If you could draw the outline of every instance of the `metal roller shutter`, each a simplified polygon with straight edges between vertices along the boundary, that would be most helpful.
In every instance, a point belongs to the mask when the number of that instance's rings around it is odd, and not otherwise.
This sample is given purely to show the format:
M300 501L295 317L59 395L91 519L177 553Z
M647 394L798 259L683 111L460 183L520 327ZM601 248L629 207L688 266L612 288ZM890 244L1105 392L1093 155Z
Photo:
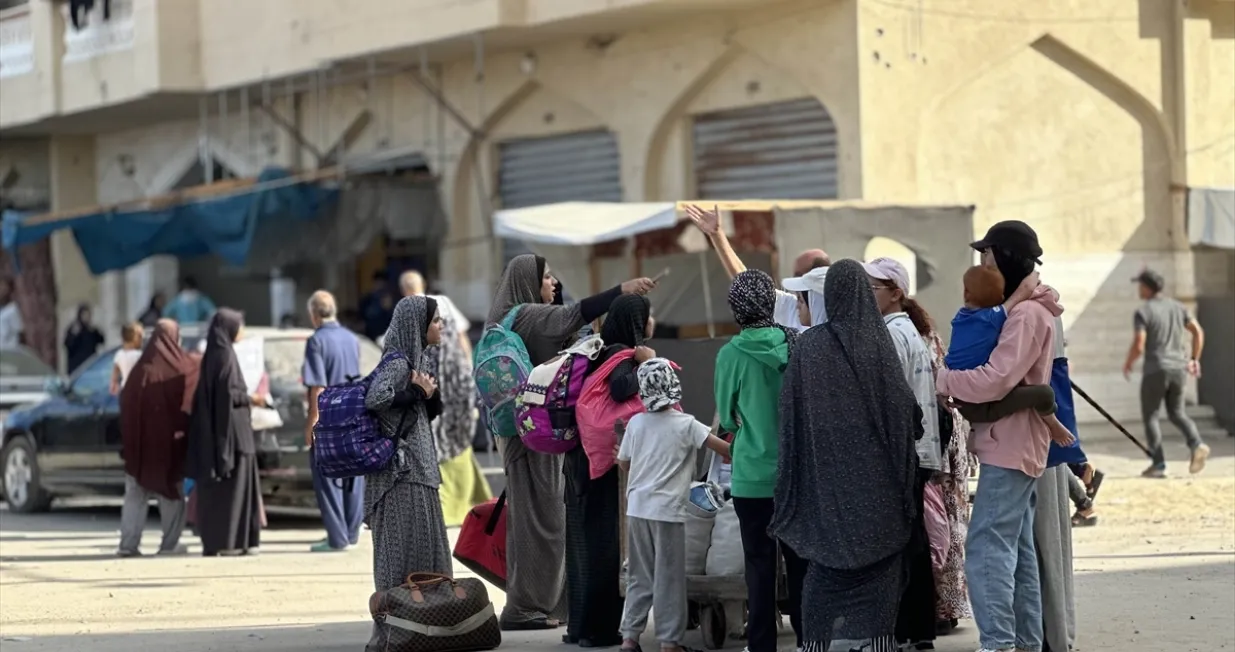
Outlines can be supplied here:
M838 168L836 125L827 111L815 98L802 99L695 116L693 131L694 163L698 197L705 199L832 199L838 196L837 172Z
M498 193L502 208L517 208L568 201L621 202L623 197L620 173L620 158L616 137L606 129L553 136L511 140L499 144L499 168ZM502 245L507 260L529 250L521 242L506 240Z

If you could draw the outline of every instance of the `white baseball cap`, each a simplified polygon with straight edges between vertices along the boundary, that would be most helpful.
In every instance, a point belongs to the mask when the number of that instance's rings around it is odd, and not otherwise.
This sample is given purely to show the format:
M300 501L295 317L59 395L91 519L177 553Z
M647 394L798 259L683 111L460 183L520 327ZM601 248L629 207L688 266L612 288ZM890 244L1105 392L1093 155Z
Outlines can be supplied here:
M800 276L796 277L786 278L782 280L782 285L786 291L793 292L800 292L813 291L823 296L824 290L825 279L828 269L827 267L817 267Z
M908 271L898 260L886 257L880 257L868 262L861 263L868 276L880 280L891 281L906 295L910 293Z

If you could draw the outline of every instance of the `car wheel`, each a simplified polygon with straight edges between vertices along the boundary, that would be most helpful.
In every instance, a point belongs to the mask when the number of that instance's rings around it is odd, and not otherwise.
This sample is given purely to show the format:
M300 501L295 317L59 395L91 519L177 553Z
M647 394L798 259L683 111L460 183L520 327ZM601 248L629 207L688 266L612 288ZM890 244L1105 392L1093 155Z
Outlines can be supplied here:
M41 486L36 454L28 439L19 436L14 438L4 447L2 461L4 494L9 506L13 511L21 513L30 513L46 511L50 507L51 497Z

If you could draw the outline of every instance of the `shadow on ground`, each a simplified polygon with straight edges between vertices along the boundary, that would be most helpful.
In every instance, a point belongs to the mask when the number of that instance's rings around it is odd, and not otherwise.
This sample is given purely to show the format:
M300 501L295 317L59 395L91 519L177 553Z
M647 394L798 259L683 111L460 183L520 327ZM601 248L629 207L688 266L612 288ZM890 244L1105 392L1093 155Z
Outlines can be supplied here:
M1218 561L1105 572L1080 572L1077 576L1078 619L1080 631L1078 646L1089 652L1154 652L1165 649L1192 650L1229 649L1235 640L1235 625L1228 616L1235 611L1235 594L1229 589L1235 581L1235 566L1221 552ZM65 652L88 649L92 652L150 652L166 650L185 652L352 652L362 649L371 627L365 622L305 626L174 630L98 635L52 636L18 640L3 639L4 652ZM547 632L505 633L501 650L568 649L560 646L561 630ZM975 636L972 623L964 623L961 632L938 640L935 648L941 652L967 652L973 649ZM686 645L700 646L698 631L688 633ZM780 641L782 649L792 649L792 638L783 632ZM1163 563L1188 558L1193 555L1164 555ZM727 648L738 650L741 644L733 642ZM648 634L643 642L655 645Z

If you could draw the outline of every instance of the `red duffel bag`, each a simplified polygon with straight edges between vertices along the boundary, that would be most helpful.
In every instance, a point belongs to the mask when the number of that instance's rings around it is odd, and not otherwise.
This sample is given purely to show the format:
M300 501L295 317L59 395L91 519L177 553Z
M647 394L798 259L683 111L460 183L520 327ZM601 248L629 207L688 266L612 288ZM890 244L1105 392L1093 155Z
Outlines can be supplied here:
M502 591L506 590L507 573L506 564L506 541L507 523L505 506L506 494L504 490L500 496L472 508L463 522L454 550L453 556L468 569Z

